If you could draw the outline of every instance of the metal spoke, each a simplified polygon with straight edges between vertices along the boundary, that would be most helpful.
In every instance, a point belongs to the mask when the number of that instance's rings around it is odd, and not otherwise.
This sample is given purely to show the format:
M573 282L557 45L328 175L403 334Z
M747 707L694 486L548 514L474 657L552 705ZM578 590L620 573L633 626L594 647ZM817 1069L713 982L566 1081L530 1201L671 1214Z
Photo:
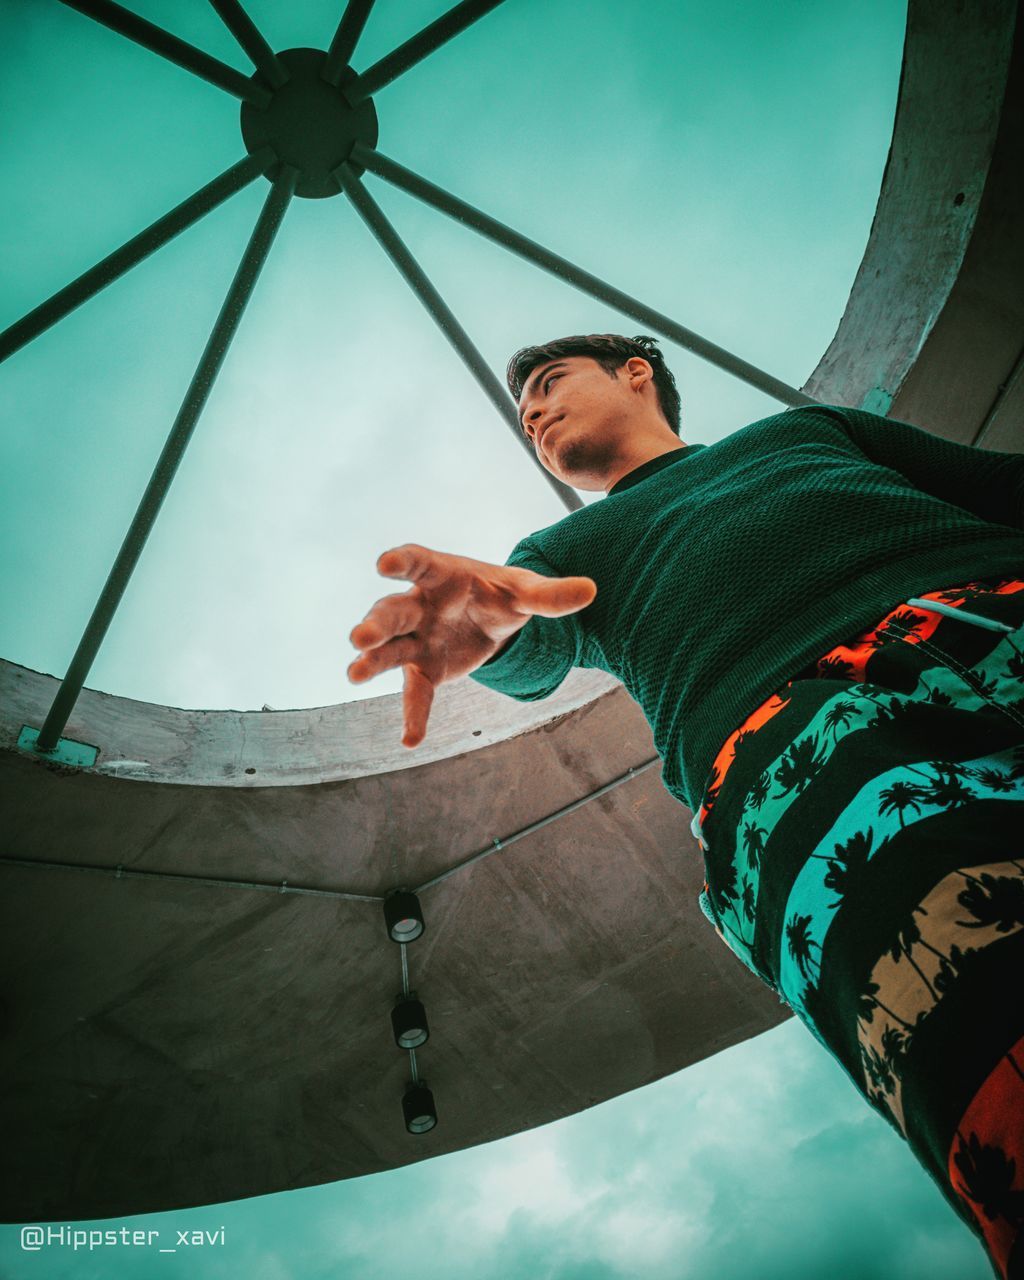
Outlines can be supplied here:
M357 78L346 91L346 96L353 105L379 90L500 4L503 0L462 0L458 4L375 64Z
M266 106L270 98L269 91L246 77L242 73L111 0L61 0L64 4L110 28L233 95L261 107Z
M572 489L559 481L541 465L520 426L516 406L468 335L420 267L385 215L347 164L343 164L333 171L346 194L403 277L418 297L540 471L555 490L570 511L582 508L583 502Z
M647 326L658 333L768 395L792 407L819 403L807 395L719 346L517 232L450 193L361 143L357 143L352 152L351 160L459 221L518 255Z
M342 71L350 62L358 41L373 5L373 0L349 0L329 49L327 57L321 76L327 82L335 85L339 83Z
M30 312L0 333L0 363L100 291L145 258L259 176L272 153L268 147L241 160Z
M242 48L270 86L276 90L289 80L288 72L246 12L239 0L210 0L212 6L235 37Z
M285 166L271 188L170 433L84 633L38 737L35 750L45 752L56 746L148 537L221 366L296 186L298 172L289 166Z

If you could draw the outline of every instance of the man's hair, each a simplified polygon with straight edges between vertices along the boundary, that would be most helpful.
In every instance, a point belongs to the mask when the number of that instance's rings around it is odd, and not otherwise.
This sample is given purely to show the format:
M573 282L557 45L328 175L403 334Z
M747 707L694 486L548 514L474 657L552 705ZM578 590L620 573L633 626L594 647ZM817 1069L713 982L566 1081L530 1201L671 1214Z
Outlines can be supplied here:
M591 334L560 338L541 345L525 347L515 352L508 363L506 377L508 386L517 403L530 372L539 365L550 361L577 356L591 357L613 378L628 359L637 355L647 360L653 368L653 382L661 411L674 433L680 435L680 398L673 375L667 366L654 338L642 335L631 338L610 334Z

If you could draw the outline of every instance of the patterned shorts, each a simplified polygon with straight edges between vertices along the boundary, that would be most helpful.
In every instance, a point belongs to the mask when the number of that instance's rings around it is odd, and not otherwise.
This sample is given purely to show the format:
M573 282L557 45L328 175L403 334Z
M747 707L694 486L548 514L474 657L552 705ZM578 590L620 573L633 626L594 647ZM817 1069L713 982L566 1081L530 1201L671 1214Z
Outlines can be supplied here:
M762 704L729 736L717 756L693 824L703 850L706 882L700 904L728 947L778 994L843 1067L861 1093L905 1139L958 1213L980 1237L999 1277L1024 1277L1024 793L1024 579L988 578L910 598L887 613L877 624L821 655Z

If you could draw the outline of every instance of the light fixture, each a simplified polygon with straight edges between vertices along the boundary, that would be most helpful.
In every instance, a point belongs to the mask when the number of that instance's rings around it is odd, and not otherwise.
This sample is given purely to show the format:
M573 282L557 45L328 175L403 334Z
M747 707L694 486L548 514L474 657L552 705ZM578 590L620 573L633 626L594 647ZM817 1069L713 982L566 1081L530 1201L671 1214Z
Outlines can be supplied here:
M403 1109L407 1131L414 1134L426 1132L437 1125L437 1116L432 1093L426 1086L426 1080L409 1082L403 1100Z
M390 1013L396 1045L403 1050L414 1049L426 1042L429 1037L429 1030L424 1005L411 993L407 995L403 993L397 996L395 1005Z
M424 931L424 920L417 896L409 890L397 889L386 895L384 902L384 912L389 937L395 942L406 943L418 938Z

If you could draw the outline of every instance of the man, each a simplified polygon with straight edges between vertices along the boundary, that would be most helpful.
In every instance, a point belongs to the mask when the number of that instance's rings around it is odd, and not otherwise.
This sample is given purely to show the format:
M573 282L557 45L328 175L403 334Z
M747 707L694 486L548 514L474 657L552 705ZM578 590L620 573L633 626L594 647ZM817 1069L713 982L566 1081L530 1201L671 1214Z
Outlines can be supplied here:
M503 567L410 544L383 553L377 569L414 586L377 602L349 637L362 654L348 668L353 682L403 667L404 746L423 742L435 686L463 675L520 700L544 698L576 667L599 667L620 678L651 724L665 787L691 809L705 859L704 912L739 958L775 989L845 1068L860 1091L910 1143L958 1213L980 1234L1001 1276L1024 1269L1024 1044L1024 862L1015 862L1024 792L1024 457L958 445L906 424L842 406L801 407L756 422L709 446L680 440L679 392L652 338L584 334L521 350L509 361L508 380L524 430L544 467L567 484L607 496L520 541ZM1018 998L977 1012L1012 973ZM1002 1199L984 1181L996 1163L1002 1172Z
M408 545L385 553L377 563L382 576L407 578L417 584L413 591L381 600L349 637L366 654L348 668L351 680L360 681L401 665L405 673L403 746L416 747L424 738L435 685L471 673L495 654L534 615L556 617L580 610L594 599L597 584L585 577L558 578L525 569L505 568ZM671 425L662 409L650 359L632 354L612 378L592 356L568 355L556 361L547 361L533 376L520 405L520 422L547 470L574 488L609 491L620 478L649 460L685 447L678 437L678 395L674 395L675 425ZM674 380L653 348L648 353L658 361L668 396L674 394Z

